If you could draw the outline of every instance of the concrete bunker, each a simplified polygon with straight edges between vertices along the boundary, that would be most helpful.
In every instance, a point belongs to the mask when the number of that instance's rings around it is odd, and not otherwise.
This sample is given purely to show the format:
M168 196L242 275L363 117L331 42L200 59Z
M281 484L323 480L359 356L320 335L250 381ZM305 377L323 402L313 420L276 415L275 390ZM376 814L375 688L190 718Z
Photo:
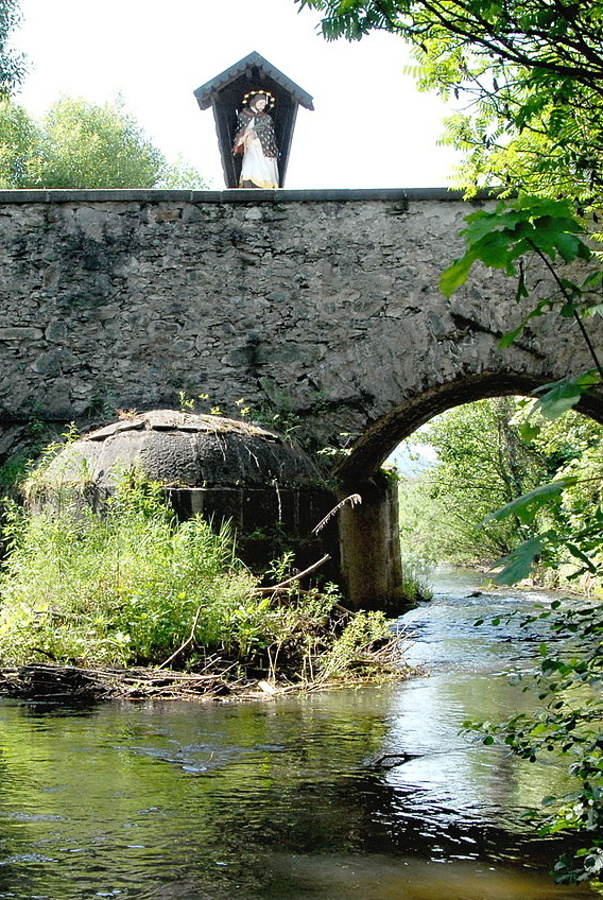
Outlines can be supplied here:
M237 552L253 570L261 570L288 547L295 551L295 563L300 568L311 564L326 552L332 557L324 572L330 579L339 576L338 547L335 522L315 537L311 530L337 502L322 473L306 453L281 436L249 423L212 415L199 415L171 410L157 410L129 415L88 433L64 447L39 476L30 480L26 497L32 509L77 502L101 507L115 488L118 479L136 468L160 484L178 517L184 519L198 513L218 525L228 519L236 535Z
M312 531L343 497L312 457L283 436L247 422L215 416L167 410L131 414L88 433L64 447L44 469L42 476L31 479L27 488L27 502L35 509L85 503L100 508L114 489L118 479L136 467L150 478L160 482L179 519L199 513L218 525L228 519L236 532L237 553L253 570L260 571L286 549L293 549L297 568L309 567L327 552L331 557L320 573L341 585L352 607L379 608L397 612L403 604L397 525L397 489L394 481L379 471L362 484L362 515L358 516L348 503L316 535ZM357 569L366 572L361 589L354 575Z

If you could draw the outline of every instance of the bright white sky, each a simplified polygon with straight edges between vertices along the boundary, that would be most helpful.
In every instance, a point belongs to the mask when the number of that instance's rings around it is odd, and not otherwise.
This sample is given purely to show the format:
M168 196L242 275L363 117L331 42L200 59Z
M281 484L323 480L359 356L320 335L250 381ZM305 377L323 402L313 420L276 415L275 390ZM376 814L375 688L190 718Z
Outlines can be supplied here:
M192 91L255 50L314 97L315 112L299 109L287 176L287 188L447 187L455 156L451 149L437 146L446 109L438 99L418 92L402 68L411 61L403 42L389 34L374 34L358 43L327 43L316 33L317 15L307 10L299 14L293 0L133 0L103 0L102 4L83 0L22 0L24 23L14 42L29 56L29 73L18 101L38 117L61 95L78 96L99 104L120 95L148 135L172 161L179 155L199 169L215 190L224 186L212 111L200 112Z

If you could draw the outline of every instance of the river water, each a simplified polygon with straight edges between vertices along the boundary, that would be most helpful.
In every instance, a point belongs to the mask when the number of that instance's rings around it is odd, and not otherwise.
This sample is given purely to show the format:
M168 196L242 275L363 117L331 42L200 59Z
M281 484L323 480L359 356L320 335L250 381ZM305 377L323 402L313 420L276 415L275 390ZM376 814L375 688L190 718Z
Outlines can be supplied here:
M541 634L526 635L514 624L474 627L475 618L551 601L546 595L509 591L471 595L475 585L465 573L440 579L433 602L406 615L403 626L414 636L407 655L426 674L406 682L267 702L211 706L192 703L105 704L86 710L54 709L5 701L0 704L0 900L90 900L102 897L123 900L423 900L565 900L596 896L587 888L554 886L546 872L562 848L527 831L520 812L564 785L563 769L519 761L458 731L466 718L495 719L530 705L530 698L510 684L509 673L530 672Z

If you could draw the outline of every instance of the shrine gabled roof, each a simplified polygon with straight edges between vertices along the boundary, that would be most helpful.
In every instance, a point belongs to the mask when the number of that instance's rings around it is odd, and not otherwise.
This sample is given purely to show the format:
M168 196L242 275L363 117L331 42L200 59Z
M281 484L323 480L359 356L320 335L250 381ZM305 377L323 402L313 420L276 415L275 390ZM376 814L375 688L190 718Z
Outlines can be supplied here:
M254 51L194 91L199 107L203 110L208 108L212 101L212 95L219 91L238 78L247 70L256 67L272 79L291 95L292 99L309 110L313 110L313 98L301 88L276 68L258 53Z

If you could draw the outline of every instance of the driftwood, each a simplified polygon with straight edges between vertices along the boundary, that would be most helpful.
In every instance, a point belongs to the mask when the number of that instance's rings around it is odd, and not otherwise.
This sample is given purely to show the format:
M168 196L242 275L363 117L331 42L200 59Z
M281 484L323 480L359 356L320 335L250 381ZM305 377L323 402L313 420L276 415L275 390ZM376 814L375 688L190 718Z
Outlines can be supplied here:
M192 698L201 699L215 699L247 693L251 696L257 691L262 692L256 682L228 677L228 669L189 674L153 668L103 668L87 669L74 666L35 664L0 671L0 695L20 699L53 702L91 702L113 699L129 699L134 700L157 699L167 700Z
M39 703L86 704L118 699L134 701L157 700L184 700L215 701L271 699L288 694L317 692L385 678L403 679L417 672L400 663L400 638L378 646L360 649L350 661L350 670L347 677L341 678L335 673L322 675L295 683L286 683L232 676L237 663L225 665L216 657L208 660L205 671L191 674L156 668L103 668L87 669L75 666L35 663L21 667L0 670L0 696Z
M205 658L202 669L194 673L186 673L160 667L104 667L88 668L72 665L33 663L19 667L0 669L0 695L30 702L66 704L85 704L116 699L137 701L152 700L199 700L216 701L269 699L288 694L307 693L387 678L405 678L414 671L402 663L402 647L406 640L403 635L393 635L358 648L347 660L345 671L339 669L311 672L309 677L295 677L290 683L284 677L277 682L271 667L269 680L256 670L253 677L241 673L238 661L227 660L216 654Z

